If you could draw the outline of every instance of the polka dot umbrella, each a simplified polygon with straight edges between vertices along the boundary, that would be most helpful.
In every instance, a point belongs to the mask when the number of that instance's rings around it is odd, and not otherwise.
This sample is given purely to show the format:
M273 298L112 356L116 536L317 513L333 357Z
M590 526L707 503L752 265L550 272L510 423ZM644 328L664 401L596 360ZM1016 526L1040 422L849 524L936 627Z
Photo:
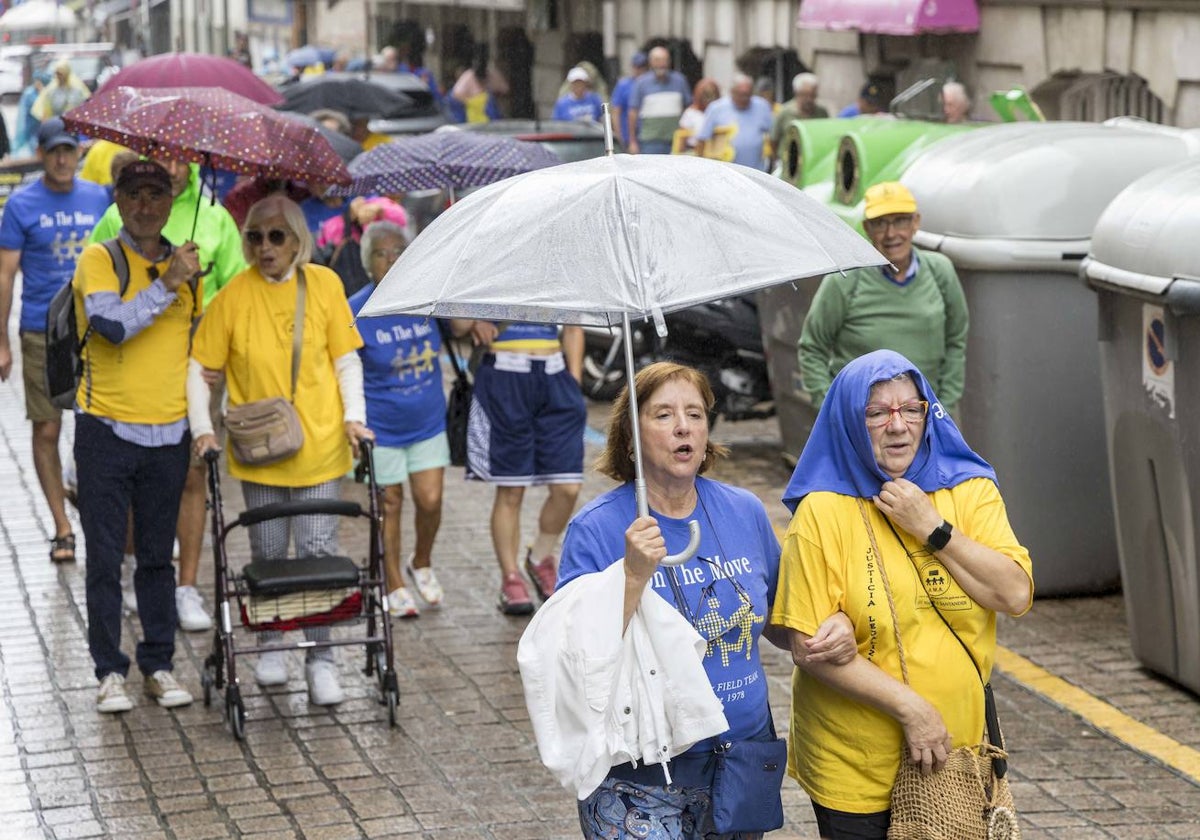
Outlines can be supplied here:
M349 185L336 187L330 192L341 195L388 194L429 189L460 190L487 185L521 173L559 164L561 159L540 145L500 135L479 134L458 130L443 130L381 144L357 157L348 165L352 180Z
M286 117L272 109L220 87L143 88L118 86L99 92L62 116L67 129L90 137L110 140L146 155L206 164L210 168L263 177L327 183L349 183L350 175L344 162L315 127Z

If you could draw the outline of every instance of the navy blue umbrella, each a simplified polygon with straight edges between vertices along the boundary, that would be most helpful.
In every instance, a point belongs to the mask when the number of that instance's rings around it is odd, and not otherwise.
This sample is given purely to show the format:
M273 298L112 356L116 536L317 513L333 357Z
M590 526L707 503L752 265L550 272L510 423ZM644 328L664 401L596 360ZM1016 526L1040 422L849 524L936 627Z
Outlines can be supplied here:
M353 181L348 185L341 185L330 191L342 195L391 194L432 189L460 190L487 185L521 173L559 164L560 158L538 144L500 135L479 134L458 130L446 130L413 137L405 137L378 146L364 153L351 162L349 168Z

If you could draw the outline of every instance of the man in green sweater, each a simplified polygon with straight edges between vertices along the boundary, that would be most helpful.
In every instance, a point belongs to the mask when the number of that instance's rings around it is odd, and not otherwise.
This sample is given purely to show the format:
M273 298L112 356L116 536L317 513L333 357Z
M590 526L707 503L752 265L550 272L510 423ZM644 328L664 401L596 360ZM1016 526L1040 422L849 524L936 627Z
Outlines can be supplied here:
M942 254L913 248L912 240L921 219L912 193L898 181L873 185L865 194L864 229L875 247L890 261L891 266L864 268L824 277L807 314L798 346L799 365L805 387L817 408L822 402L834 376L853 358L880 349L891 349L909 358L933 385L944 409L954 414L963 392L968 315L964 293L951 261Z
M196 241L202 269L212 269L202 278L204 307L238 273L246 268L239 228L229 213L219 202L214 203L201 189L198 165L179 161L158 159L171 177L173 200L170 215L161 235L177 246L189 240ZM193 632L206 631L212 627L212 619L205 610L196 582L206 520L205 503L207 491L205 462L193 457L181 501L177 530L179 546L179 570L176 600L180 628ZM112 204L92 231L91 242L100 242L118 235L123 223L116 205ZM215 395L212 404L219 407L220 399Z

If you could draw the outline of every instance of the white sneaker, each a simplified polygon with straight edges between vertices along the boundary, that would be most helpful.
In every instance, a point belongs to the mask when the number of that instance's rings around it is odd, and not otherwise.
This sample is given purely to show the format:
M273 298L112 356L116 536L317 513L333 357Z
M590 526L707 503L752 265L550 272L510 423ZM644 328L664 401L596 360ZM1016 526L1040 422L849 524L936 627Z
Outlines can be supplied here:
M116 671L108 674L101 680L97 698L97 711L101 713L116 713L130 711L133 707L133 703L125 689L125 677Z
M266 687L284 685L288 682L288 673L285 655L283 651L270 651L260 654L255 669L255 680L259 686Z
M431 567L417 568L412 565L413 558L411 554L405 565L405 572L411 579L418 594L427 605L433 607L439 606L443 600L444 594L442 587Z
M146 695L156 700L157 704L163 708L173 708L188 705L194 701L192 695L179 684L171 671L165 670L159 670L144 679L144 690Z
M121 580L122 596L122 601L125 611L132 614L136 614L138 610L137 598L134 586L133 579L136 568L136 555L126 554L123 559Z
M419 616L419 609L410 591L406 587L402 586L389 593L388 600L389 614L394 618L414 618Z
M306 676L310 702L315 705L325 706L338 704L344 701L345 695L338 678L336 665L331 660L319 659L306 662Z
M211 629L213 622L211 616L205 611L200 593L194 586L176 586L175 595L179 627L185 631L192 632L199 632Z

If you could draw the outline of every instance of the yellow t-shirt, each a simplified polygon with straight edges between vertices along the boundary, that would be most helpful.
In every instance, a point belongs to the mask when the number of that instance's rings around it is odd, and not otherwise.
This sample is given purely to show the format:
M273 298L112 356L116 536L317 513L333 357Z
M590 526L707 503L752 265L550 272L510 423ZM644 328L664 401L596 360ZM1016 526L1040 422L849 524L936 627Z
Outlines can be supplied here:
M306 438L298 454L274 464L253 466L240 464L232 452L228 452L230 474L236 478L273 486L292 487L312 486L344 475L351 467L351 454L344 430L344 411L333 360L361 347L363 342L353 323L353 317L339 275L324 266L309 264L303 267L307 283L301 359L294 403ZM293 336L297 293L296 275L281 283L270 283L253 266L235 276L213 300L194 337L192 355L205 368L225 370L229 405L234 406L266 398L290 395Z
M86 154L79 176L84 179L100 185L106 186L112 183L111 170L112 159L121 152L128 151L126 147L107 140L96 140L92 144Z
M917 563L909 559L881 513L868 499L866 505L894 597L911 686L940 711L956 747L980 742L985 728L982 686L975 667L930 604L931 597L976 658L985 680L990 678L996 647L996 614L975 604L948 573L945 566L916 539L897 529ZM902 679L892 619L882 580L855 497L819 491L804 497L785 535L778 588L769 621L813 635L823 619L839 609L854 623L859 653L897 679ZM788 770L815 801L828 808L854 813L873 813L889 809L890 793L904 748L902 727L893 717L850 699L798 668L794 670ZM992 480L978 478L930 494L935 507L955 529L1011 558L1032 578L1030 557L1013 534L1000 493Z
M141 332L116 346L93 330L83 351L84 368L76 398L78 404L89 414L127 423L162 424L177 422L187 414L185 385L188 359L188 340L193 317L201 311L190 284L182 284L174 300ZM81 337L88 324L83 301L87 295L104 291L119 292L119 282L109 253L101 243L88 245L79 257L73 282L77 324ZM131 277L122 300L128 301L152 283L149 261L123 245ZM164 260L154 264L159 274L165 273L169 260Z
M359 143L364 151L368 151L380 145L391 142L395 139L388 135L376 132L369 132L365 138Z

